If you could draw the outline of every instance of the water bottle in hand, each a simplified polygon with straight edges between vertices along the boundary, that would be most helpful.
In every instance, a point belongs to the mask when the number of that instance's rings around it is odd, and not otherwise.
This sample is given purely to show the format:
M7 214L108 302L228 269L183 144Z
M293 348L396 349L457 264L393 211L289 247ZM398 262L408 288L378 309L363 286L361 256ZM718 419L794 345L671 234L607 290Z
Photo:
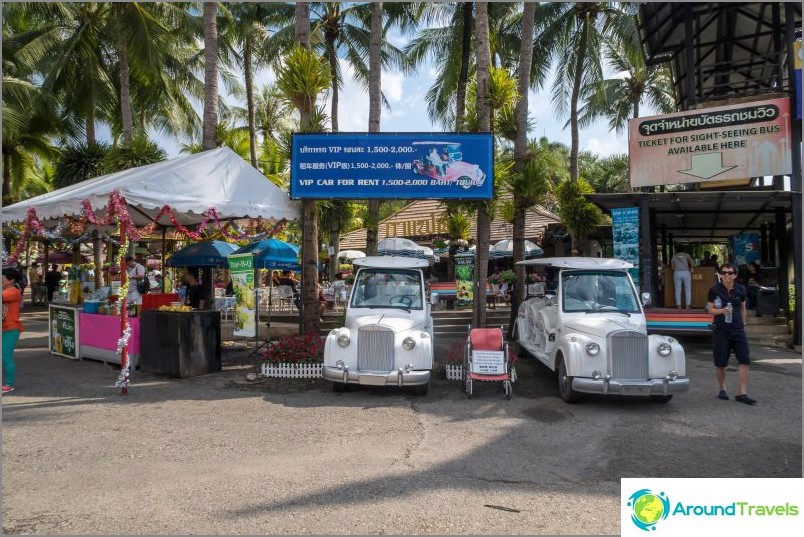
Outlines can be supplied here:
M732 323L733 309L732 303L728 303L726 308L725 317L725 323Z

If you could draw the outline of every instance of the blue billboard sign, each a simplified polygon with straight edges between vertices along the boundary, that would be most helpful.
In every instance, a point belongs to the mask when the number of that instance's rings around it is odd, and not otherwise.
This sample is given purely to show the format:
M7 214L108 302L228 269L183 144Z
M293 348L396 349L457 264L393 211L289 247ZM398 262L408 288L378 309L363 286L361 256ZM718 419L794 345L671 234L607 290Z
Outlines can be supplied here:
M418 199L429 198L452 199L491 199L493 192L493 147L492 134L417 133L387 134L360 134L335 133L331 134L293 134L290 195L293 199Z

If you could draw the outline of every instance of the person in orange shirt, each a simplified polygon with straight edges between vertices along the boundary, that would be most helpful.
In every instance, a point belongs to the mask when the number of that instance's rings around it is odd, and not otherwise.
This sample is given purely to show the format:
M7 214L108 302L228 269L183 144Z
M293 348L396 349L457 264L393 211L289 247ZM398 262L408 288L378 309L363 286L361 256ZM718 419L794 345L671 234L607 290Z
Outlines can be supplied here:
M22 300L22 294L16 284L21 278L20 272L16 268L8 267L2 269L2 359L3 373L2 394L6 394L14 390L16 368L13 356L15 348L21 333L24 329L20 319L20 307Z

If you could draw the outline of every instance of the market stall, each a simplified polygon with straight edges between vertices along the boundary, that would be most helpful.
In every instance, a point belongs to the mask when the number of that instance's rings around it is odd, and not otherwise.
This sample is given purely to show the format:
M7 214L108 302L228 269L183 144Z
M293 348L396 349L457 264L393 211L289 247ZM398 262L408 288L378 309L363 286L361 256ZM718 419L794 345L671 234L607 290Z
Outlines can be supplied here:
M195 241L214 236L237 240L270 236L280 231L287 221L300 217L298 204L230 149L222 148L127 170L92 179L5 207L2 214L3 223L21 226L16 247L10 258L18 259L25 250L27 241L50 236L58 229L63 229L65 218L76 224L71 231L82 236L90 232L116 233L120 246L120 266L124 265L124 257L130 250L130 241L170 228L177 230L186 238ZM120 356L121 371L117 384L126 394L129 381L129 352L137 339L134 325L126 315L127 278L123 271L120 283L117 329L111 332L116 339L115 354ZM238 219L257 219L257 225L241 228L234 223ZM81 334L81 316L77 314L76 333ZM150 336L144 331L140 342ZM80 338L76 354L80 355Z

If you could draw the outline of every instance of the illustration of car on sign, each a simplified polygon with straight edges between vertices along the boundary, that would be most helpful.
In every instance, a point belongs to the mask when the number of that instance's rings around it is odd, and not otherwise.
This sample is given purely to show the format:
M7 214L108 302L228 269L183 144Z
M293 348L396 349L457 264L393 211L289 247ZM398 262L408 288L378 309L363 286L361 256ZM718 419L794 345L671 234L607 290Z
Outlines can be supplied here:
M557 374L560 396L568 403L576 402L584 394L647 396L659 402L668 402L674 395L687 392L690 381L686 374L684 349L673 337L647 333L646 318L629 271L634 265L618 259L571 257L554 257L522 261L517 264L532 267L545 274L545 289L534 298L525 301L519 308L516 327L517 339L520 347ZM650 298L643 293L643 304Z
M460 144L453 142L443 142L424 141L411 143L415 149L416 158L413 162L412 169L415 174L427 176L450 183L455 183L466 189L482 186L486 178L486 174L480 169L479 165L471 164L464 162Z
M431 265L429 260L391 256L368 256L353 260L357 271L345 315L345 325L332 330L326 338L322 376L332 383L336 392L351 384L382 386L412 387L415 393L422 395L428 392L433 365L433 323L430 304L426 301L423 268Z

